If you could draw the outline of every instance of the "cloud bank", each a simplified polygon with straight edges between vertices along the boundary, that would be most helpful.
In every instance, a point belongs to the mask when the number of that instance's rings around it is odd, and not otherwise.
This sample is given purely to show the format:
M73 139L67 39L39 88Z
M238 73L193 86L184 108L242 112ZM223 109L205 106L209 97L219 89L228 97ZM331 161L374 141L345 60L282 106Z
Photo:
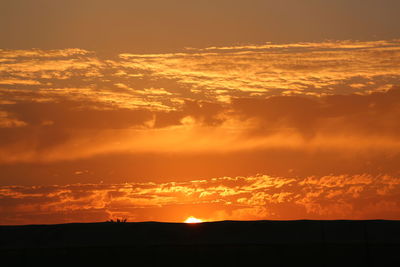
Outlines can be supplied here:
M308 177L303 179L274 177L263 175L251 177L225 177L184 182L105 184L74 184L62 186L4 186L0 188L0 224L52 223L86 221L103 221L114 218L126 218L130 221L176 221L181 222L189 216L194 215L208 221L231 219L240 220L273 219L373 219L380 218L399 219L400 207L398 196L400 192L400 179L384 175L375 177L364 174L351 176L345 175L340 176Z

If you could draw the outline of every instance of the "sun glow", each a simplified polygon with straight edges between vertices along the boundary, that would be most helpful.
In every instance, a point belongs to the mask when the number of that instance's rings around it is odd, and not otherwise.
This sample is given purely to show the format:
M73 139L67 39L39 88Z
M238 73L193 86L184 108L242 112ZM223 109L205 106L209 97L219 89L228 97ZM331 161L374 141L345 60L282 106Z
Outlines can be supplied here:
M184 222L185 223L202 223L203 221L203 220L196 218L192 216L188 217Z

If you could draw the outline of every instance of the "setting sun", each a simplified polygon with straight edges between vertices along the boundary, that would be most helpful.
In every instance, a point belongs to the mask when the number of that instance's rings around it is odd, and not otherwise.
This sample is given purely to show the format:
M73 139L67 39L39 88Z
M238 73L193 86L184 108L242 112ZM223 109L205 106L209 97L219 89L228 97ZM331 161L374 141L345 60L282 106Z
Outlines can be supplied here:
M203 220L196 218L192 216L188 217L184 222L185 223L202 223L203 221Z

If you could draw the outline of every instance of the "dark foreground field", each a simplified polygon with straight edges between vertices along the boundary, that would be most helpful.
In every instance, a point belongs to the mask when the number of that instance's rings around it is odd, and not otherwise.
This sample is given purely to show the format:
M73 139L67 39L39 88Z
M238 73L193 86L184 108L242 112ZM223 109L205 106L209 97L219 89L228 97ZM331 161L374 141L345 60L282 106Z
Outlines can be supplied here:
M21 226L0 226L0 257L1 266L119 266L323 266L400 266L400 221L249 221L243 222L231 221L196 224L164 223L151 222L135 223L103 223Z

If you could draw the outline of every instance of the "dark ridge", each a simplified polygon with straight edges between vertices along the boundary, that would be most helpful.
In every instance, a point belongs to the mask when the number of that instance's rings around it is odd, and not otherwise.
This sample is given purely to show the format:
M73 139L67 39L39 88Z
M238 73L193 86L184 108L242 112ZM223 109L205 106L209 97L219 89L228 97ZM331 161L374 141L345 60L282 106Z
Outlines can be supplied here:
M31 266L53 264L58 266L85 265L93 266L107 264L121 264L136 266L400 266L400 221L371 220L367 221L322 221L300 220L298 221L226 221L195 224L149 222L127 223L80 223L48 225L0 226L0 255L3 266Z

